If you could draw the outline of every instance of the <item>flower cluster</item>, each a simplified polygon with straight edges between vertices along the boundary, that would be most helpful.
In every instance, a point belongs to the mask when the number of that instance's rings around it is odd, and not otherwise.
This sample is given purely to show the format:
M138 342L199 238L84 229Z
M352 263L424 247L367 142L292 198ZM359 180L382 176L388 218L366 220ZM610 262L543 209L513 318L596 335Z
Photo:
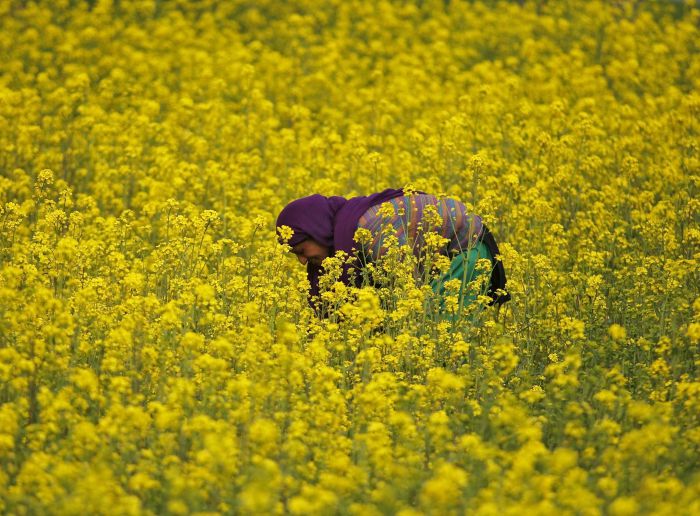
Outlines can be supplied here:
M516 1L512 2L313 0L214 1L0 0L0 434L0 512L11 514L412 514L577 513L589 514L700 513L700 225L700 13L695 2ZM308 306L306 276L273 224L286 202L313 193L351 197L407 185L407 189L458 198L490 228L498 242L512 300L496 310L475 286L476 303L461 311L458 282L446 282L444 299L436 299L426 276L446 271L450 263L432 251L444 244L426 228L425 276L417 275L415 256L394 244L356 288L340 283L343 256L328 257L321 280L322 318Z

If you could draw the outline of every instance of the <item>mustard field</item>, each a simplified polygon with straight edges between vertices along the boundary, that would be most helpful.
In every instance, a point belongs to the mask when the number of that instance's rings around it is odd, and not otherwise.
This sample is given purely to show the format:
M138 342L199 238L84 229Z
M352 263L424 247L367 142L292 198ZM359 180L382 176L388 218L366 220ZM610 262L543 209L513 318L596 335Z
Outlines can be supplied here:
M0 514L336 514L343 515L700 514L700 7L693 1L531 1L520 2L308 0L302 1L0 0ZM497 309L480 298L472 311L448 320L429 310L430 289L399 259L385 264L390 286L351 288L337 281L338 257L326 259L322 318L307 304L307 272L277 239L276 216L289 201L315 193L351 197L401 187L459 199L488 225L498 242L512 300Z

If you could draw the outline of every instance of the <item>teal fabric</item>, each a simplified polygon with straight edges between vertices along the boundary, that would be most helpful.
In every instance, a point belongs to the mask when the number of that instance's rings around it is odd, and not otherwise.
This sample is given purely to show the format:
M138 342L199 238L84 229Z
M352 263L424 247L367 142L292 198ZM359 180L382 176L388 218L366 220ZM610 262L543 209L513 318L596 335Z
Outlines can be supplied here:
M441 277L431 281L431 286L434 292L439 296L440 302L440 312L444 313L444 298L445 290L444 283L450 280L457 279L461 280L459 295L461 306L467 306L474 302L478 294L485 294L485 292L474 293L466 292L468 284L484 274L490 275L492 270L475 270L477 260L487 258L494 264L494 258L484 243L480 241L476 246L455 256L450 263L450 269ZM488 289L488 283L484 289Z

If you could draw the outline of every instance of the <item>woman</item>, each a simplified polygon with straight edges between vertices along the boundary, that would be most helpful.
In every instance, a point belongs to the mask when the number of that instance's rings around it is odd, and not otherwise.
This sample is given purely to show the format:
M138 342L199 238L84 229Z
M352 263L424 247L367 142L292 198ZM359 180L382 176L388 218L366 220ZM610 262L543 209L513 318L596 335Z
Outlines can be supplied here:
M478 216L467 213L463 204L453 199L440 199L422 192L406 195L402 189L388 189L372 195L350 198L335 196L328 197L316 194L292 201L279 214L276 225L289 227L294 231L288 242L301 263L307 267L307 273L310 284L309 301L313 307L313 298L319 294L319 275L322 271L323 260L341 250L353 256L358 250L371 261L379 259L387 250L383 243L386 225L393 225L400 246L412 241L416 255L421 253L423 219L429 213L439 213L442 226L435 228L436 232L450 241L440 252L452 258L449 271L432 284L435 291L441 295L444 290L443 284L450 279L458 278L466 284L478 276L479 272L475 270L476 259L489 258L493 264L488 294L492 299L490 305L503 303L511 299L509 294L495 291L505 289L506 278L502 263L493 259L499 252L494 238ZM354 241L355 232L360 228L368 230L372 241L361 246ZM345 266L341 280L349 285L349 266Z

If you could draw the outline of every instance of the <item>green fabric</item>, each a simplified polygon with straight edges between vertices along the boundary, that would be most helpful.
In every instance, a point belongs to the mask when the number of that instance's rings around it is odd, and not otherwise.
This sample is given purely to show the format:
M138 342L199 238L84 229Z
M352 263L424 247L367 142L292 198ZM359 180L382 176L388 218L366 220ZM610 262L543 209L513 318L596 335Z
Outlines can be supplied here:
M461 306L468 306L476 300L477 295L486 293L484 292L475 293L465 292L467 285L484 274L490 275L492 270L475 270L477 260L487 258L494 264L494 259L487 247L483 242L479 242L476 246L455 256L452 260L449 269L444 275L437 279L431 280L431 286L434 292L439 295L440 303L440 312L444 312L444 298L445 290L444 283L450 280L459 279L461 283L459 294L459 298L461 302Z

